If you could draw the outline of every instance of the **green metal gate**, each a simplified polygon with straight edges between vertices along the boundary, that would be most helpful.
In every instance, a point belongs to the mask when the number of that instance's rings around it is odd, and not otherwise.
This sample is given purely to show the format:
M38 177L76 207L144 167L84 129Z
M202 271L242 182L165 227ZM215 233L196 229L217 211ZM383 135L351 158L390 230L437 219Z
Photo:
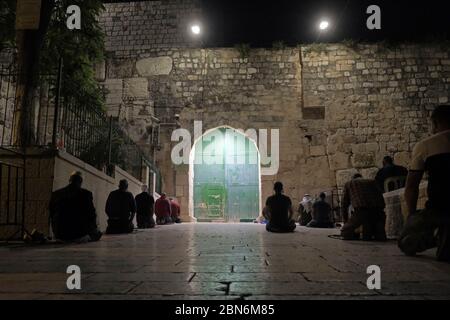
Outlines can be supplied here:
M255 144L243 135L232 129L221 128L206 134L195 146L194 173L194 216L200 221L250 222L257 218L259 214L260 189L259 168L259 154Z

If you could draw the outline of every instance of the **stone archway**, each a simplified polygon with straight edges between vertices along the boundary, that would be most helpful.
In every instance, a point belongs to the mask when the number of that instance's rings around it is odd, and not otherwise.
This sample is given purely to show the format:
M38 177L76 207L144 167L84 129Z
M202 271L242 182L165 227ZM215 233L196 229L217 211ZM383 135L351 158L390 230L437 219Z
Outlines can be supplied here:
M195 142L190 155L189 176L189 214L195 221L204 222L216 221L223 222L251 222L259 216L261 211L261 182L260 155L255 141L242 132L228 126L222 126L208 131Z

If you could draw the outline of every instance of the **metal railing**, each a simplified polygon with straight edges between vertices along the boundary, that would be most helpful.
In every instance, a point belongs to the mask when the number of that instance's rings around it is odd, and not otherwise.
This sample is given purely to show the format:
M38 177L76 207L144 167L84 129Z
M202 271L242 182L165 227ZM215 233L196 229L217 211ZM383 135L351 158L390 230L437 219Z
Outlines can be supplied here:
M106 116L104 112L87 105L80 105L69 99L58 96L61 91L62 68L54 75L40 76L40 87L35 93L34 103L29 116L27 129L28 139L28 146L63 150L85 162L110 175L114 174L112 168L117 165L139 180L145 180L144 174L146 166L156 177L157 183L156 192L160 192L161 184L160 172L153 162L129 136L123 131L115 120ZM18 73L13 62L7 65L0 65L0 147L11 150L18 150L17 136L21 134L19 127L17 106L18 86Z
M16 95L17 73L14 69L14 65L0 65L0 146L6 146L13 145L13 137L15 118L15 105Z
M20 94L18 86L18 78L20 73L13 62L9 64L0 64L0 146L6 148L13 149L17 149L19 142L19 135L24 133L20 131L19 116L20 111L17 105L17 99ZM40 75L41 85L34 93L34 100L33 107L28 112L28 127L27 125L28 144L32 146L50 146L52 143L55 103L55 90L56 76L52 75Z
M1 238L6 239L12 239L24 232L25 192L25 178L24 159L11 151L0 148L0 226L4 234L0 235Z
M83 161L112 176L111 165L116 165L140 180L145 180L143 176L145 167L149 168L151 172L157 176L157 191L160 191L160 175L159 171L149 158L145 156L141 149L120 127L115 119L108 117L102 112L95 110L88 106L75 105L66 100L60 107L59 116L57 120L57 127L56 144L58 149L62 149Z

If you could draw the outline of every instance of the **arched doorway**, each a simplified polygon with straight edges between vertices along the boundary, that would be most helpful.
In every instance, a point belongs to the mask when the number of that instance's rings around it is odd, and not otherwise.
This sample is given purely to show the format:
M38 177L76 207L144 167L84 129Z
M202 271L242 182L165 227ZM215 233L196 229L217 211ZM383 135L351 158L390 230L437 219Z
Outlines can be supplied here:
M191 215L199 222L211 222L215 221L226 222L251 222L260 215L261 201L260 155L255 141L246 136L241 132L229 127L220 127L207 132L194 143L190 159L190 207Z

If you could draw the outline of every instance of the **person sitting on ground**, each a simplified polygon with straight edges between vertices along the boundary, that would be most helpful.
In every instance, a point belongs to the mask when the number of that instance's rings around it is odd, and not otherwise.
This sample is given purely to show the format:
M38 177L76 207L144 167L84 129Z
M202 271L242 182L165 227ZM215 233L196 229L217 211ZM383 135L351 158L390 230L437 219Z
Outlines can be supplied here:
M170 198L171 208L171 218L174 223L180 224L181 222L180 216L181 212L181 210L180 206L177 201L173 198Z
M332 210L331 206L326 202L326 194L322 192L319 197L319 199L313 204L312 213L312 221L306 227L313 228L334 228L334 223L331 218Z
M268 198L266 202L266 205L270 213L270 218L269 222L266 226L266 230L269 232L280 233L288 233L292 232L296 229L296 225L294 220L292 220L293 212L291 199L283 194L283 184L280 182L276 182L274 186L275 195Z
M171 216L172 216L171 209L171 204L165 193L162 193L160 198L156 201L155 206L155 212L157 220L157 224L160 225L172 224L173 222Z
M384 194L385 190L385 183L387 179L395 177L404 178L408 175L408 171L405 167L394 164L394 160L390 156L386 156L383 160L383 168L378 171L375 179L380 189ZM390 192L395 190L395 188L388 190ZM403 185L398 187L404 187Z
M108 217L108 225L106 233L109 234L126 234L134 231L134 226L133 222L136 212L136 205L134 197L128 190L128 184L127 180L121 180L119 184L119 189L115 191L111 192L107 200L105 210Z
M411 163L406 185L405 197L409 215L398 243L399 247L406 255L413 256L421 252L437 247L437 260L450 262L450 202L449 198L450 190L450 105L443 105L436 108L432 114L432 131L434 135L417 143L413 151ZM428 175L428 200L424 210L417 212L417 205L419 194L419 187L425 171Z
M384 199L382 193L379 189L375 180L363 179L360 174L356 174L351 181L346 184L344 188L344 193L342 207L341 209L345 224L341 231L341 234L344 240L356 240L360 237L356 235L356 230L362 226L362 230L363 240L368 241L374 240L379 241L386 241L386 237L385 226L386 216L384 211L385 205ZM350 220L348 217L348 209L351 204L354 210Z
M51 198L49 207L51 223L53 232L56 239L68 242L80 242L99 241L103 234L98 230L97 223L97 217L95 208L93 202L93 196L91 192L82 188L83 179L81 172L74 172L70 177L68 186L54 192Z
M300 226L307 226L312 220L312 208L313 202L312 198L309 194L305 194L302 201L300 202L298 210L299 216L299 222Z
M142 185L142 193L136 196L135 200L136 204L137 213L136 218L137 216L137 224L139 229L147 229L155 227L155 222L153 217L154 213L154 204L155 202L153 196L149 194L147 185Z

